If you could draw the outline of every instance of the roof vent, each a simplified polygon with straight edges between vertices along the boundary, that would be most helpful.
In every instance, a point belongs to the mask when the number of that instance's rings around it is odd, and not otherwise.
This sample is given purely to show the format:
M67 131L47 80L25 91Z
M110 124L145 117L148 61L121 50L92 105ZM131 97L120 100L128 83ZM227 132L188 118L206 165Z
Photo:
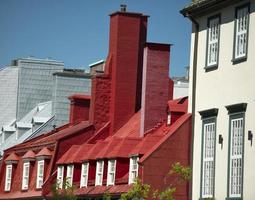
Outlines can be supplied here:
M120 7L120 11L122 12L126 12L127 5L123 4L121 4Z

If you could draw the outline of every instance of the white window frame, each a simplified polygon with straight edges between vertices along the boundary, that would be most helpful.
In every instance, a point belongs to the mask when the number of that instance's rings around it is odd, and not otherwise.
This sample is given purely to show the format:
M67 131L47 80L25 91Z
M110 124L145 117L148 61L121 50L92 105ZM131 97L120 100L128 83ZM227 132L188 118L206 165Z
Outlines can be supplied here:
M229 153L229 173L228 177L229 177L228 183L229 183L228 188L229 194L227 195L231 198L241 198L242 196L243 182L243 159L244 127L244 116L237 117L233 117L233 119L230 115L230 143L229 148L230 152Z
M11 187L12 179L12 164L7 164L6 166L6 170L5 185L5 189L3 190L7 191L10 191Z
M22 185L22 190L27 190L29 185L29 180L30 166L30 162L28 161L26 162L24 162L23 165L23 170Z
M58 166L57 171L57 188L59 189L63 189L63 185L64 175L64 166L62 165L60 166Z
M102 186L103 181L104 169L104 162L103 160L99 160L97 161L96 170L96 175L95 186Z
M219 53L219 47L220 29L220 15L216 15L209 18L208 19L207 38L207 48L206 63L206 67L213 67L218 65Z
M234 43L234 60L237 59L245 58L247 56L248 44L248 40L249 22L249 16L250 12L249 8L249 4L246 4L246 5L236 8L235 30Z
M129 172L129 184L135 183L134 182L137 177L138 177L138 173L139 165L138 166L139 157L137 156L132 156L131 158L130 156Z
M215 172L215 160L216 130L216 118L214 117L212 118L203 120L203 134L202 139L203 137L202 156L202 167L201 188L201 194L202 198L213 198L214 196L214 192Z
M66 180L66 189L68 186L72 186L73 184L73 177L74 165L67 165L67 169Z
M112 185L116 184L115 183L116 166L116 159L112 159L108 160L108 168L107 173L108 171L107 176L107 186Z
M42 188L43 183L44 179L44 167L45 161L43 160L39 160L37 163L37 175L36 184L36 188L38 189Z
M88 183L89 166L89 162L86 162L82 164L81 175L80 187L87 187Z

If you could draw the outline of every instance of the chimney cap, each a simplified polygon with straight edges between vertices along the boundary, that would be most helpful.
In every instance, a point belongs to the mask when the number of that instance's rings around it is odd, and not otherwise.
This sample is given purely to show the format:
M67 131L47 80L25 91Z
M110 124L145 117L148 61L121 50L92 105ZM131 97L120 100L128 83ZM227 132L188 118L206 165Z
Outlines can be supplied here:
M125 4L121 4L120 7L120 11L122 12L126 12L127 5Z

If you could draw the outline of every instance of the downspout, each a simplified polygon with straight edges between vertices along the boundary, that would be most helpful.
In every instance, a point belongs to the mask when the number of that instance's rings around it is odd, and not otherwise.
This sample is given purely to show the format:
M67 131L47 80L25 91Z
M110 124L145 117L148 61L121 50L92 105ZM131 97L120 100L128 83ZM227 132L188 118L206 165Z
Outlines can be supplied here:
M199 24L193 17L193 16L188 13L186 13L185 12L184 17L188 17L192 22L195 27L195 37L194 42L193 61L193 65L192 84L192 111L192 129L191 148L191 159L190 164L191 162L192 175L193 173L193 161L194 143L195 125L195 116L196 98L196 88L197 70L197 63L198 45L199 28ZM191 176L191 180L189 184L190 184L189 189L189 199L192 199L192 188L193 176Z
M196 94L197 70L197 63L198 45L199 28L199 24L198 23L193 17L189 16L190 21L191 20L195 27L195 38L194 45L193 60L193 64L192 85L192 135L191 146L192 150L191 152L191 156L192 172L193 170L193 161L194 143L195 125L195 117L196 99ZM192 199L192 179L194 178L191 178L190 193L190 199Z

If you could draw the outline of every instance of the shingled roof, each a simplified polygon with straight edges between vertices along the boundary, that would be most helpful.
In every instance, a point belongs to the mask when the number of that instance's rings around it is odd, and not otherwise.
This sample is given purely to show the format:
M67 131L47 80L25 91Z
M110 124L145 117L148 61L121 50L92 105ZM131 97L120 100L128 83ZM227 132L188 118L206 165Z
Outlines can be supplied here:
M213 9L218 8L219 8L226 5L227 4L231 4L235 3L239 1L244 1L242 0L193 0L190 4L184 7L180 12L186 17L203 13L205 13L209 10L213 8Z

